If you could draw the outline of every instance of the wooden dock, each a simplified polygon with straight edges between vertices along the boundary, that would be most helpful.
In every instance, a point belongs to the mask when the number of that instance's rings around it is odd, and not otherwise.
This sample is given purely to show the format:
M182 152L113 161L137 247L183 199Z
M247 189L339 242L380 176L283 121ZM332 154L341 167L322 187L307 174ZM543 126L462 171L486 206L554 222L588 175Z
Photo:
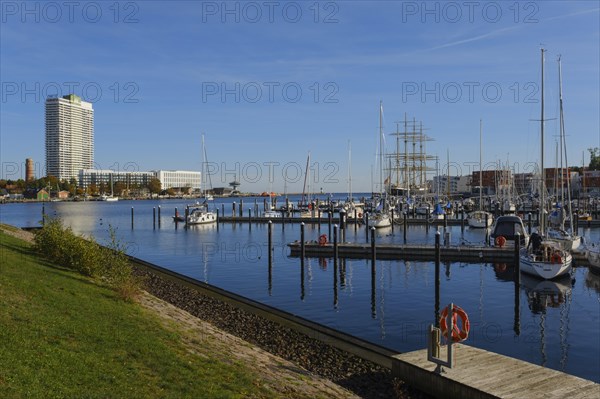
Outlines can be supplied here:
M430 395L440 398L519 398L546 398L595 399L600 398L600 385L594 382L520 360L462 344L454 344L455 363L452 369L446 368L440 373L435 372L436 365L428 361L426 349L393 356L392 374Z
M440 245L440 261L449 261L481 262L496 263L512 263L515 259L514 248L503 248L484 246L475 246L453 245L448 246ZM389 260L427 260L431 261L435 259L435 246L420 244L375 244L376 259ZM372 258L372 247L370 243L338 243L338 258L368 259ZM313 241L305 242L305 256L316 258L332 258L334 254L334 247L332 243L321 245ZM301 257L301 245L299 241L295 241L288 244L291 257ZM589 265L585 253L573 253L573 258L578 266Z
M484 262L507 263L514 262L514 248L503 248L480 246L453 246L440 246L440 254L441 260ZM423 260L433 260L435 256L435 245L399 244L377 244L375 250L377 259L395 260L400 259ZM371 258L372 248L370 243L338 243L338 256L345 258ZM332 243L324 245L308 241L305 245L305 257L334 257L334 247ZM291 256L301 256L301 246L299 240L288 244L291 250Z

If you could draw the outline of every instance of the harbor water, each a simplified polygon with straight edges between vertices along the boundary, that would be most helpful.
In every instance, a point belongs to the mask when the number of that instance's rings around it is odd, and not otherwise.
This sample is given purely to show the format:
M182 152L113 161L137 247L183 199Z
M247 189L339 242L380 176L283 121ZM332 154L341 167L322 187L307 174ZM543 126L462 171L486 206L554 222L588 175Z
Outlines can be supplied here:
M176 206L182 215L187 200L149 200L147 201L18 203L0 205L0 222L22 227L40 226L42 210L49 216L58 216L76 232L95 237L100 243L108 241L108 226L116 227L118 236L127 246L129 254L224 289L401 352L426 348L427 327L434 322L440 310L435 307L435 266L433 261L377 260L373 275L370 260L352 259L305 259L303 270L299 258L289 256L288 243L300 239L300 224L273 223L273 263L268 265L267 224L251 223L225 223L184 227L183 223L175 224L172 219ZM445 262L441 266L440 303L442 308L451 302L465 309L471 322L471 331L466 344L513 357L595 381L600 383L600 277L583 265L576 265L571 275L555 281L544 281L522 274L520 286L515 286L513 264ZM453 245L483 245L486 231L453 226L446 229ZM434 243L436 227L410 225L407 231L407 243ZM402 226L377 230L377 243L404 243ZM305 226L306 240L317 240L321 234L329 234L328 218L324 215L321 225L309 224ZM348 224L345 234L347 242L366 242L365 227ZM214 206L231 216L233 201L239 206L240 198L216 199ZM579 231L588 242L600 242L600 228L584 228ZM244 216L255 209L253 198L244 198ZM161 221L153 219L153 208L157 209L161 208ZM258 198L258 208L262 210L263 198Z

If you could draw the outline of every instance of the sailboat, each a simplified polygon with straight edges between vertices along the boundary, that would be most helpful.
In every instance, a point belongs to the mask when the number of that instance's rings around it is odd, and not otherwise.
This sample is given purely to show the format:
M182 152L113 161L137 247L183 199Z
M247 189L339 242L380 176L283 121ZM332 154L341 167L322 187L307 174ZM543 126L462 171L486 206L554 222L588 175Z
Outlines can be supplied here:
M196 202L196 204L188 206L188 213L186 223L189 225L204 224L217 223L217 216L215 211L209 211L208 206L208 200L209 199L205 198L203 203ZM205 173L204 168L206 161L206 152L204 142L204 133L202 136L202 175L204 176Z
M391 219L386 201L383 178L383 155L384 149L383 143L384 139L383 134L383 106L380 100L379 119L379 133L380 147L379 151L380 165L380 192L379 201L374 212L369 215L368 223L368 227L382 228L391 226Z
M559 137L561 150L560 180L561 184L561 202L562 206L554 211L553 214L557 214L558 223L548 229L548 237L557 240L565 250L572 251L579 250L581 243L581 237L572 233L574 232L572 206L571 203L570 180L568 172L568 168L566 148L566 143L564 127L563 109L562 88L562 72L560 56L558 60L559 74L559 107L560 119L559 121L560 133ZM562 163L562 158L564 152L565 162L567 165L567 185L566 189L567 193L567 197L565 200L563 183L564 179L564 171ZM565 220L568 212L569 230L565 230Z
M207 170L206 166L208 161L207 158L205 145L204 138L204 134L202 134L202 142L203 160L202 167L201 165L202 171L202 176L201 176L204 181L204 183L206 183L205 174L206 176ZM214 199L213 195L208 191L210 190L203 189L202 196L200 197L206 200L209 201L215 200ZM212 183L210 177L210 175L208 175L210 189L212 192Z
M102 201L111 202L115 202L119 200L119 198L118 196L114 196L113 189L112 174L110 174L109 177L109 182L111 189L111 194L109 195L105 195L107 194L102 195L101 198Z
M520 257L521 270L526 273L531 274L546 279L552 279L565 274L571 270L572 260L572 256L570 252L563 249L559 242L543 236L546 232L545 196L544 141L544 54L545 50L541 48L541 129L540 133L541 141L541 156L540 163L541 169L539 223L539 232L531 236L529 245L521 250Z
M474 211L470 213L467 220L470 227L475 228L487 228L491 227L493 221L493 217L490 213L483 210L482 185L483 185L482 160L482 122L480 119L480 158L479 163L480 165L479 185L479 210Z

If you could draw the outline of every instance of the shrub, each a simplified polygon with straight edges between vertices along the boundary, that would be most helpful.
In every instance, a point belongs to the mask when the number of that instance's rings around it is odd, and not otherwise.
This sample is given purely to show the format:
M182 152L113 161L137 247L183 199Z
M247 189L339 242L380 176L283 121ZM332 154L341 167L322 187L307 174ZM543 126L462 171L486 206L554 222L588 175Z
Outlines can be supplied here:
M142 282L138 277L133 274L133 270L125 251L125 247L117 237L115 228L109 226L110 241L106 247L99 245L93 237L86 237L75 234L69 226L65 228L59 218L47 218L42 229L36 234L34 247L37 252L53 262L59 265L104 282L118 293L123 300L131 301L139 292Z

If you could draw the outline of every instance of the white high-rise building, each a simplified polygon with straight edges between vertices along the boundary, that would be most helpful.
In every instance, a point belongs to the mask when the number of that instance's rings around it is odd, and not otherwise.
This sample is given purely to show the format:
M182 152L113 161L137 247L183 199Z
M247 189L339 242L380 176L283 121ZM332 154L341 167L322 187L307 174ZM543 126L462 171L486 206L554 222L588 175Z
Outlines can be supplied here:
M81 100L82 99L72 93L61 98L55 97L49 97L45 104L45 115L46 133L45 137L46 151L46 174L54 176L61 180L65 179L78 178L79 169L93 169L94 157L94 118L92 104Z

